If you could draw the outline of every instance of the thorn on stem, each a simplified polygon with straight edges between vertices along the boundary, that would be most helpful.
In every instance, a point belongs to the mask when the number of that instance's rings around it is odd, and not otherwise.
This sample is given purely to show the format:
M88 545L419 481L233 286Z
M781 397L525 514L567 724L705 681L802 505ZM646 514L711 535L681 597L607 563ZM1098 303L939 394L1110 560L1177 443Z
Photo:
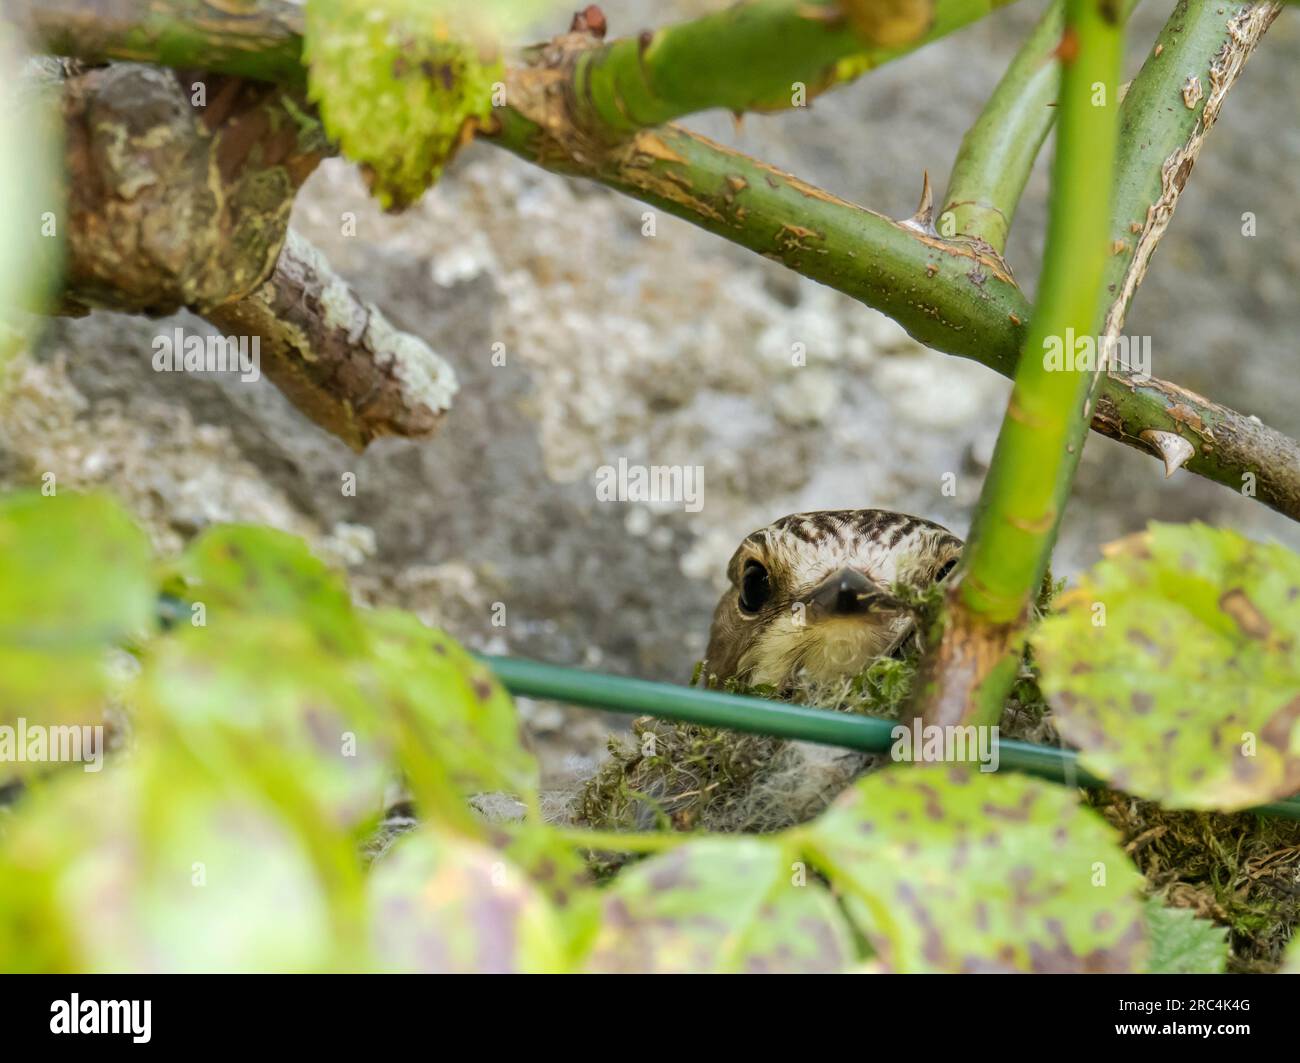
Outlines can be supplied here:
M1165 465L1166 478L1171 477L1174 471L1182 467L1195 454L1195 446L1178 434L1159 430L1147 429L1140 433L1139 438L1154 450L1162 459Z
M916 212L911 218L904 220L901 224L929 235L938 235L934 225L934 205L933 194L927 171L923 171L923 185L920 201Z

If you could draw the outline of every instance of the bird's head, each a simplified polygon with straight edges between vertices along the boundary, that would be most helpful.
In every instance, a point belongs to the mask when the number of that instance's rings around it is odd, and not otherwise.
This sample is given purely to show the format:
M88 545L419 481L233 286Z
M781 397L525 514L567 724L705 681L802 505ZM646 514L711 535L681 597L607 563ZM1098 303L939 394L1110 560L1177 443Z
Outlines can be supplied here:
M787 516L749 535L733 554L728 567L729 586L715 612L707 654L707 670L722 679L787 689L799 675L818 683L855 675L871 662L898 649L914 629L914 616L892 591L899 584L920 588L947 577L960 557L962 541L940 526L924 519L883 510L868 509L807 512Z

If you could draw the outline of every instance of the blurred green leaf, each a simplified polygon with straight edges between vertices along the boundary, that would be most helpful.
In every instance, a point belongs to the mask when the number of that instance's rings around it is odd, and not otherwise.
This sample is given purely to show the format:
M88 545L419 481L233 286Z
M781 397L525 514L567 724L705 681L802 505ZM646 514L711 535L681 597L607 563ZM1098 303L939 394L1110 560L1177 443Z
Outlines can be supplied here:
M94 774L69 772L24 798L13 830L0 840L0 968L36 970L320 970L373 965L365 946L365 896L359 841L381 810L384 785L405 767L425 818L487 833L470 813L465 792L507 788L535 808L537 767L521 746L512 702L486 669L449 638L403 613L354 611L345 585L298 540L267 528L222 527L205 533L169 570L201 608L152 640L135 638L155 627L155 576L143 535L107 500L32 496L0 503L0 618L8 620L0 660L22 652L41 659L31 681L49 687L84 653L89 667L88 706L98 711L105 692L101 663L109 646L130 638L139 653L140 675L130 686L137 751ZM503 853L459 835L437 836L436 860L416 846L388 856L373 884L385 911L401 904L403 873L434 891L415 899L419 948L463 969L562 969L584 939L582 868L541 823L502 827L500 840L567 910L557 921L544 895ZM400 966L407 926L391 941L381 926L382 966ZM499 936L507 921L520 936L504 949ZM483 906L484 883L499 891Z
M1233 810L1264 803L1300 791L1300 557L1277 544L1256 544L1231 531L1200 525L1153 524L1147 532L1110 545L1104 558L1075 589L1057 598L1056 611L1031 636L1045 691L1063 739L1079 748L1082 765L1125 791L1175 807Z
M392 610L362 613L372 645L378 695L398 732L399 759L414 788L446 772L458 791L465 793L504 789L535 808L538 773L536 762L522 745L518 719L511 699L486 666L474 659L444 632L426 627L413 615Z
M389 853L375 865L368 883L371 942L381 970L438 973L521 973L556 972L566 969L559 930L547 901L527 877L493 849L427 825L399 839Z
M0 637L6 645L21 645L40 650L103 646L153 628L153 594L150 549L147 539L121 507L107 496L25 492L0 498Z
M559 940L571 967L588 950L600 924L600 893L593 888L593 876L585 859L573 845L545 822L532 817L509 823L494 823L488 834L488 843L500 851L510 863L524 873L550 904L559 930Z
M375 706L356 681L353 662L329 654L306 625L288 617L250 616L239 624L223 628L182 628L157 643L147 657L138 687L143 739L180 745L215 778L243 777L285 808L309 806L336 830L354 830L380 815L385 785L394 774L394 750Z
M323 970L357 964L359 955L344 951L350 935L339 925L314 855L292 827L263 804L193 776L167 771L161 758L153 756L94 775L66 775L28 800L0 851L0 966L7 970L122 971L276 971Z
M364 650L364 631L354 612L344 577L315 556L302 538L268 527L231 524L212 527L195 539L170 569L184 581L184 594L189 598L191 627L201 618L204 625L242 624L248 616L278 617L309 626L329 653L349 656Z
M537 766L522 746L514 704L489 671L443 632L429 629L408 613L353 609L345 583L295 537L267 528L221 525L199 537L172 568L184 594L202 607L202 628L182 623L161 646L143 682L147 702L191 736L196 756L233 758L237 770L265 772L258 751L271 748L302 763L298 774L330 807L331 815L352 823L377 784L371 771L376 753L404 772L422 810L467 828L472 821L464 795L502 789L536 808ZM357 739L353 752L340 757L341 740L351 734Z
M668 852L624 869L603 893L603 919L587 966L593 971L671 973L716 972L839 972L854 960L849 929L829 893L796 862L789 849L776 841L737 837L704 839L686 843Z
M1157 898L1149 898L1145 909L1151 946L1148 970L1152 973L1183 974L1217 974L1225 971L1228 950L1227 929L1208 920L1199 918L1189 909L1165 907Z
M1300 933L1293 936L1286 949L1283 959L1283 964L1279 972L1285 974L1300 974Z
M118 504L103 496L62 494L50 496L28 492L0 499L0 725L24 718L31 723L62 725L100 722L110 685L107 667L109 650L124 639L144 633L153 626L153 592L149 543ZM12 767L0 766L0 782Z
M989 775L954 766L932 765L875 772L844 793L818 820L794 833L806 839L819 865L842 895L885 969L900 972L1113 972L1141 970L1145 949L1143 910L1137 894L1142 880L1118 844L1113 831L1092 810L1081 807L1072 791L1015 775Z

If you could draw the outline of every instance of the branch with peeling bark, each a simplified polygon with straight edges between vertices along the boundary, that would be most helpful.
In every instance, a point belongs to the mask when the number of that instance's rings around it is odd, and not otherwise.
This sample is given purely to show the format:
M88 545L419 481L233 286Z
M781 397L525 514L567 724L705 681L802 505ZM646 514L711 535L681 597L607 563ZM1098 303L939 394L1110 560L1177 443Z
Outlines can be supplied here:
M945 352L980 361L1007 375L1013 372L1029 308L1002 258L969 240L946 241L920 225L895 221L838 198L799 179L675 126L640 132L626 142L597 154L583 151L566 138L554 140L543 131L546 111L517 103L529 113L526 119L517 110L503 116L500 143L557 172L589 177L692 222L845 293L895 318L918 340Z
M67 258L62 312L79 315L92 307L161 316L190 308L227 334L258 339L263 370L301 412L357 450L381 435L425 438L434 432L457 387L450 367L420 339L400 332L334 274L321 254L286 228L294 194L329 148L299 97L272 85L224 76L191 77L151 66L121 64L75 73L61 83L69 189L66 210ZM206 105L197 109L190 104L200 84Z
M318 130L304 132L295 121L292 95L274 86L217 75L201 83L206 106L197 109L190 102L197 83L166 69L136 64L120 64L85 71L62 82L67 172L65 309L72 313L97 308L161 315L186 307L199 311L244 296L272 271L297 189L329 150Z
M208 309L203 315L226 334L261 338L261 369L300 411L358 451L380 436L422 438L434 434L458 387L450 366L420 339L394 328L374 305L363 300L332 270L322 253L290 229L271 278L246 297Z

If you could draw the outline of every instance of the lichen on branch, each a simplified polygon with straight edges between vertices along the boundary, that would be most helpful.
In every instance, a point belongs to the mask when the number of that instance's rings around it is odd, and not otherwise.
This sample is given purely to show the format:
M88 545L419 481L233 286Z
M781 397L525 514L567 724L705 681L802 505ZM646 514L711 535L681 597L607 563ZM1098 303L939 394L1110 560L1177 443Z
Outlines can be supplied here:
M96 308L160 315L185 307L201 310L242 297L259 285L275 266L295 192L329 149L314 123L299 124L291 93L272 85L223 76L192 77L136 63L88 70L62 83L68 199L61 221L67 244L64 308L74 313ZM200 110L191 102L200 92L205 104Z
M322 254L290 229L273 275L258 289L243 299L211 309L205 316L227 334L260 337L263 370L300 411L358 451L380 436L424 438L434 433L458 388L452 368L421 339L394 328L376 307L360 298L331 268Z

